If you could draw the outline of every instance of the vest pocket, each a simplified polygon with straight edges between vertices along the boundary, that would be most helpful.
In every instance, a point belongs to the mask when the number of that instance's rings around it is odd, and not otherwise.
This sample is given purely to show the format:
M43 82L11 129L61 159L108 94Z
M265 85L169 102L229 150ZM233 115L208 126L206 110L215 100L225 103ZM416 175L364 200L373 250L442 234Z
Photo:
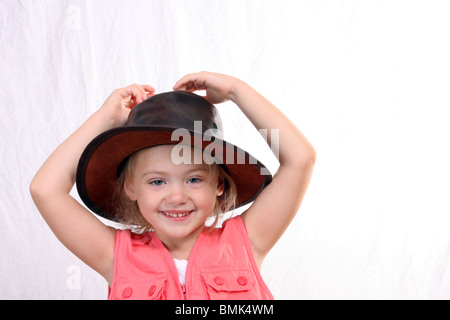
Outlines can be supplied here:
M249 267L245 266L215 266L211 267L205 267L200 270L202 279L207 291L208 295L211 300L225 300L254 299L256 298L255 294L252 290L255 281L254 276Z
M132 280L124 279L116 282L115 298L119 300L160 300L164 299L164 293L167 281L167 273L159 273L142 279Z

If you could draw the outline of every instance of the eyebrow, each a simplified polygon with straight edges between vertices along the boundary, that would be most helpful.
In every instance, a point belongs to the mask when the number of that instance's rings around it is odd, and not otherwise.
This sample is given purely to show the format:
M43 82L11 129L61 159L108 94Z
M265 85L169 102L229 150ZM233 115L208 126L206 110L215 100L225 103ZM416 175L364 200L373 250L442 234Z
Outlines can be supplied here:
M168 174L169 173L168 171L154 170L147 170L149 171L145 171L142 175L142 177L146 177L144 176L152 174L157 175L161 175L163 176ZM184 174L190 174L197 171L207 172L206 168L202 167L204 166L201 166L187 170Z

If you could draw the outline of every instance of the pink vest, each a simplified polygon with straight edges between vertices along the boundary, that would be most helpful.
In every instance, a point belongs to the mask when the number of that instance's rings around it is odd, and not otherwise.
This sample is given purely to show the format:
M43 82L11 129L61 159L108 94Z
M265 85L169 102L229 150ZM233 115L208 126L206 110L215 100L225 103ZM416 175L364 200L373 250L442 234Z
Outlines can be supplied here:
M112 286L109 291L108 299L149 299L153 300L164 299L190 299L194 300L217 299L273 299L272 295L262 278L253 256L250 241L241 217L237 216L226 221L222 228L217 228L210 232L201 233L192 249L186 271L186 284L182 287L179 281L178 273L172 257L161 241L156 236L153 232L138 234L131 233L130 230L117 230L115 246L114 271Z

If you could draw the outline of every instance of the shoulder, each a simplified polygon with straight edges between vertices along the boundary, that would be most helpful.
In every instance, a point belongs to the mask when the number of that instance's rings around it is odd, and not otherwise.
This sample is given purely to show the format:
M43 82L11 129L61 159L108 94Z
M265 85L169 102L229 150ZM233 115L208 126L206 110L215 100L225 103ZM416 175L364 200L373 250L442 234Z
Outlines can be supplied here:
M234 217L233 217L226 220L222 223L221 232L226 233L240 233L238 234L244 233L246 236L247 234L244 223L241 216L239 215Z
M115 245L116 249L119 247L126 247L131 246L133 247L138 246L142 246L147 244L152 240L153 236L153 232L139 233L135 233L130 230L131 229L126 229L122 230L118 229L116 230Z
M251 247L249 237L245 226L241 216L239 215L228 219L223 222L222 226L223 227L219 229L221 241L227 242L233 246L242 247L247 249Z
M236 226L243 225L242 217L239 215L232 217L225 220L222 225L222 228L226 228L228 226Z

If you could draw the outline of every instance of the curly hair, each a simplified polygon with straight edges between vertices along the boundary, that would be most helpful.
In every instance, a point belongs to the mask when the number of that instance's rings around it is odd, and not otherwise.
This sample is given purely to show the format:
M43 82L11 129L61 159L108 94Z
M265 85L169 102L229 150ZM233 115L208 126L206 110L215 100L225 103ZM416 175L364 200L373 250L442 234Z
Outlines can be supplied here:
M119 177L116 181L111 199L114 208L116 208L114 214L118 222L139 232L147 232L153 230L149 222L145 219L140 210L137 201L132 201L126 194L124 188L125 181L134 175L134 171L136 164L137 155L139 150L127 158ZM210 164L203 163L204 167L211 178L223 179L224 186L224 190L222 194L216 198L215 205L210 217L215 217L213 224L207 228L213 228L216 226L221 214L234 209L237 196L237 189L234 181L223 166L215 163Z

